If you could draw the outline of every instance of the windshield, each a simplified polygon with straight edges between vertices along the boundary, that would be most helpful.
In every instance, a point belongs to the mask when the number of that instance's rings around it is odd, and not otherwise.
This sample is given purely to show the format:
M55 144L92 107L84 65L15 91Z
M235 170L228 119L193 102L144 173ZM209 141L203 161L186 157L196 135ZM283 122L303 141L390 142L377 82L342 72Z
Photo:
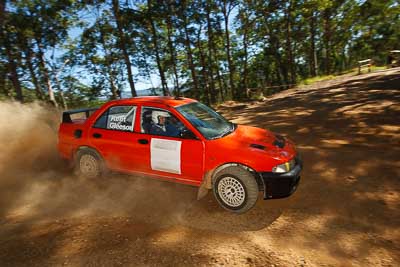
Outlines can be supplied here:
M210 139L214 139L222 137L229 134L235 130L235 125L227 120L219 114L210 108L205 105L198 102L195 102L177 107L176 109L199 131L200 131L205 138Z

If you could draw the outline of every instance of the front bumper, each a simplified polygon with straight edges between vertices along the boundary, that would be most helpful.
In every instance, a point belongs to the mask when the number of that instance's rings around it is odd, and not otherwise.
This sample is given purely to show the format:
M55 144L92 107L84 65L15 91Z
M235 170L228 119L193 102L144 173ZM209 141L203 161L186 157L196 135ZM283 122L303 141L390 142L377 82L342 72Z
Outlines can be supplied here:
M261 172L260 177L262 178L264 193L264 199L272 199L288 197L295 192L298 186L300 179L300 173L303 166L302 162L300 158L296 158L296 164L294 168L290 171L285 173Z

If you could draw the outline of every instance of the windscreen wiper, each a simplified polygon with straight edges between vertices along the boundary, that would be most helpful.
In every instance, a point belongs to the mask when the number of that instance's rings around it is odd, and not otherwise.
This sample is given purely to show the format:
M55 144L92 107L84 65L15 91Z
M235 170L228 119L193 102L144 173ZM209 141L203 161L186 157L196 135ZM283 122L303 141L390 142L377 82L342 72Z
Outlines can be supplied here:
M213 139L217 139L225 136L228 135L233 132L236 128L235 124L233 123L231 123L232 127L232 128L226 130L219 135L213 138Z

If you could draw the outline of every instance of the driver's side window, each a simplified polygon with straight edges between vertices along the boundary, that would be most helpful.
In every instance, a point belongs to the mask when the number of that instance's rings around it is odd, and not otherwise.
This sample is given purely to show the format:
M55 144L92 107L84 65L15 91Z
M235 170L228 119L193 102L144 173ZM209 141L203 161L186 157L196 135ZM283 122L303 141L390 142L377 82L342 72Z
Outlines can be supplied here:
M148 107L143 107L141 114L141 132L143 133L155 135L174 137L181 137L182 133L186 128L181 121L169 112L163 109Z

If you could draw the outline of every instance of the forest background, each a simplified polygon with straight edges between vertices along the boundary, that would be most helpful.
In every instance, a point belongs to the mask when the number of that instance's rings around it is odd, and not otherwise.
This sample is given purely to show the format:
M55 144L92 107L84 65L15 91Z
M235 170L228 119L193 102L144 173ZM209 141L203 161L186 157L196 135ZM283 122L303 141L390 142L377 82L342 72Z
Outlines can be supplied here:
M400 49L400 0L292 0L212 1L208 0L188 1L162 0L158 1L112 0L105 1L43 0L28 0L10 1L0 0L0 99L14 99L24 103L39 100L64 108L93 106L110 99L148 94L189 96L209 104L213 104L228 100L244 100L249 97L249 91L268 93L291 87L307 79L346 72L356 67L359 60L372 59L375 65L387 64L389 50Z

